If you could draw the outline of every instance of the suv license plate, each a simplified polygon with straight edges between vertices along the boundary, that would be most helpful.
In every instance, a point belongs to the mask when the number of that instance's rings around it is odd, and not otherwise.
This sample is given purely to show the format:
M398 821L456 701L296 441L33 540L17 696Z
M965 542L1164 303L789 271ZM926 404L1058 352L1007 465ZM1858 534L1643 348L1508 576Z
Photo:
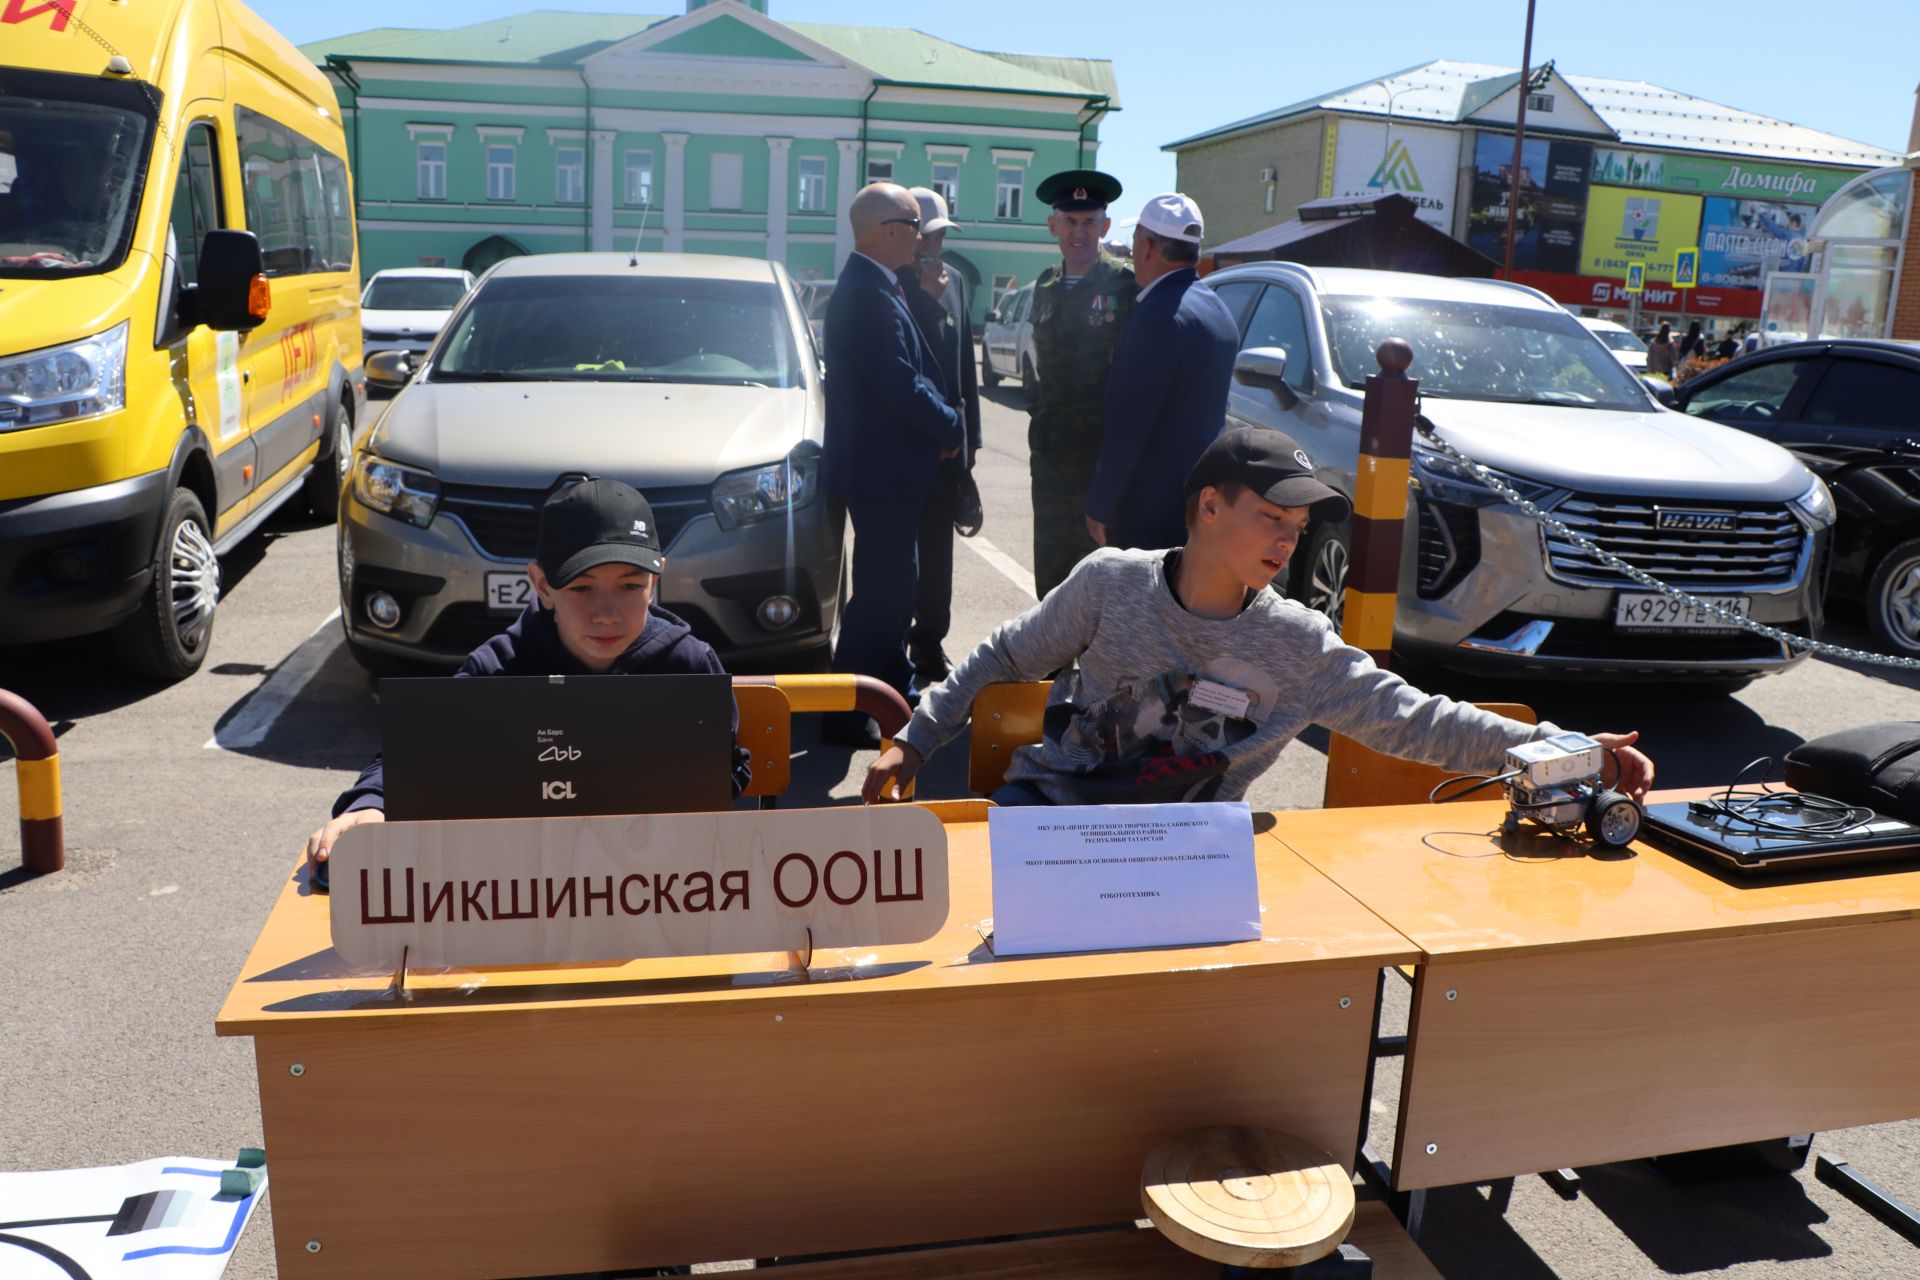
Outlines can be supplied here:
M1731 631L1736 629L1722 619L1692 605L1655 593L1622 593L1616 597L1614 624L1620 630L1670 630ZM1700 600L1718 606L1744 618L1750 614L1750 598L1743 596L1701 596Z
M485 593L486 605L490 610L520 612L534 599L531 582L527 574L523 571L517 573L501 572L488 572L485 576Z

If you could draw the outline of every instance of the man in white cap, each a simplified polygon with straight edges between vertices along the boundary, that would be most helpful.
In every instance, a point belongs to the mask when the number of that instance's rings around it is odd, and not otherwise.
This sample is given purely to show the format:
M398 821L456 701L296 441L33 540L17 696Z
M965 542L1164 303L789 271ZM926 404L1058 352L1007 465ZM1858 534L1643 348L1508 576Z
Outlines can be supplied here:
M1098 545L1152 549L1179 547L1187 535L1182 480L1224 426L1233 364L1238 348L1238 325L1226 304L1198 279L1196 268L1204 227L1201 209L1184 194L1168 193L1151 198L1141 212L1133 236L1134 273L1141 290L1115 351L1106 382L1104 438L1085 509L1088 531Z

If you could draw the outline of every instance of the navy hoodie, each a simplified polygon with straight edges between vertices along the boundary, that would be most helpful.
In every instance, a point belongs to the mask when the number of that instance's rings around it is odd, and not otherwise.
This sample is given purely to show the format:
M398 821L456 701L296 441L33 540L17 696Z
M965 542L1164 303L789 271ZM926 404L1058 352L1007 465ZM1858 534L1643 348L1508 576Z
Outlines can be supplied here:
M470 654L455 677L566 675L596 675L564 648L552 612L534 602L503 632L493 637ZM640 636L614 660L606 674L726 674L713 648L694 636L688 623L655 605ZM337 798L333 808L334 817L351 810L385 807L383 758L376 756L353 784ZM750 781L750 754L737 745L738 713L734 707L732 728L735 740L732 780L733 794L738 797Z

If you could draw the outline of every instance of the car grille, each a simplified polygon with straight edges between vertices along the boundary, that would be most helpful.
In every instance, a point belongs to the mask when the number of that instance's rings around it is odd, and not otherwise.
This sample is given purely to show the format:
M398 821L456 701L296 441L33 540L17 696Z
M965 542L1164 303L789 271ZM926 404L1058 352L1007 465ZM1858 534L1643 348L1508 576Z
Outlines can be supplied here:
M1808 534L1786 505L1748 506L1575 495L1563 501L1552 513L1563 523L1632 566L1668 584L1685 588L1767 588L1791 584L1802 557ZM1592 586L1635 586L1634 579L1595 559L1543 526L1549 574L1559 581ZM1724 527L1659 528L1658 517L1662 510L1696 522Z
M1417 503L1417 590L1422 599L1438 599L1451 591L1481 560L1477 509L1460 504L1435 502L1422 498Z
M535 558L539 509L552 490L450 484L444 486L437 513L458 519L481 552L493 558L524 562ZM667 549L690 520L711 508L706 486L643 489L653 511L663 550Z

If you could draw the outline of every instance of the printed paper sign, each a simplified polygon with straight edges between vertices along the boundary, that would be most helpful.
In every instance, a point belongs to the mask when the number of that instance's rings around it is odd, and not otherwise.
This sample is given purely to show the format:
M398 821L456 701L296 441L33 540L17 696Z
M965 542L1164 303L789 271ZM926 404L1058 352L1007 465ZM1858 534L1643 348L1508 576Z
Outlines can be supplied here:
M994 912L993 947L997 956L1155 947L1257 940L1263 935L1250 809L1244 802L1230 803L995 808L989 814Z
M395 969L406 947L409 966L517 965L794 950L815 949L921 942L941 930L949 910L946 830L932 813L911 804L805 810L364 824L342 834L331 855L331 932L335 948L350 965Z
M233 1164L175 1156L121 1166L57 1171L0 1173L0 1276L12 1280L65 1280L77 1276L100 1280L217 1280L266 1187L264 1181L249 1194L222 1194L221 1172Z

